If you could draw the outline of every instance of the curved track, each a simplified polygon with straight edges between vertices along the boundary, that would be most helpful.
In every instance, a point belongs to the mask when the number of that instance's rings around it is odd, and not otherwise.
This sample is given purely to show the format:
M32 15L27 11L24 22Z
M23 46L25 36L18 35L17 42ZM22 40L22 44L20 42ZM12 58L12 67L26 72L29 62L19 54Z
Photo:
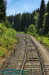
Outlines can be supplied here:
M27 74L24 74L24 75L49 75L49 64L48 65L44 58L42 57L42 53L40 53L40 50L39 51L35 44L33 43L33 41L29 35L26 35L26 34L17 34L17 35L20 38L21 41L20 41L20 44L18 46L19 49L18 49L19 51L18 52L17 51L15 52L15 56L14 57L12 57L13 59L11 59L11 61L9 61L9 63L11 62L11 64L13 64L13 61L16 65L14 66L14 65L12 65L12 67L11 66L10 64L7 64L7 67L6 68L12 68L17 70L20 70L20 74L17 74L17 75L23 75L22 70L25 73L26 72ZM12 75L12 74L7 74L7 75ZM16 75L16 74L13 74ZM17 63L17 64L16 63ZM4 74L5 75L5 74Z
M35 45L33 42L31 38L32 38L26 35L25 35L25 39L24 39L24 36L22 37L22 35L21 35L21 38L25 40L25 54L24 54L24 59L22 60L22 66L21 66L21 69L20 69L21 71L28 71L28 75L49 75L49 72L48 71L49 71L49 69L48 69L49 67L46 66L49 66L49 65L45 65L44 63L45 63L44 59L42 58L42 55L36 46ZM30 47L30 49L27 48ZM28 43L30 43L30 45ZM27 75L26 73L25 75ZM30 41L28 42L28 41ZM28 37L29 37L29 38ZM29 45L29 46L28 45ZM22 75L22 74L21 75Z

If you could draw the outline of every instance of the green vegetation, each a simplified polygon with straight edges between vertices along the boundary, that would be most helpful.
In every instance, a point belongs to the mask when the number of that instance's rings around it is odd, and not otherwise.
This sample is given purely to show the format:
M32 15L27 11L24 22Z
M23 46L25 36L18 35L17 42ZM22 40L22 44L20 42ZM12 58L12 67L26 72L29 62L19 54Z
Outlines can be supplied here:
M41 2L40 9L39 7L36 11L35 9L32 13L29 13L17 14L13 16L14 15L8 16L7 17L7 18L9 22L16 31L22 31L26 33L27 33L27 31L30 25L33 24L34 24L35 27L38 34L41 35L45 35L43 36L48 35L49 31L49 0L47 4L48 5L46 5L44 0L41 0Z
M21 31L17 32L16 33L26 34L24 33L26 32L19 32Z
M7 4L6 0L0 0L0 57L4 57L8 51L13 50L13 47L16 42L17 44L16 32L12 27L12 26L7 19L6 14L6 2Z
M34 20L34 22L32 21L32 24L29 27L27 31L27 33L35 37L36 39L39 40L41 43L44 44L47 48L49 48L49 0L46 7L45 7L45 3L44 0L41 1L41 6L40 6L40 10L37 12L37 11L35 11L33 13L34 14L34 19L33 20ZM35 22L35 23L34 23ZM34 24L34 25L33 25Z
M38 40L48 48L49 48L49 38L45 36L40 36L36 37L37 39Z
M2 47L1 45L0 50L0 57L5 57L6 53L7 53L7 49Z
M6 26L8 28L12 28L12 26L8 21L7 19L4 24L3 22L4 26Z
M19 14L12 16L14 15L8 16L6 16L6 0L0 0L0 56L4 57L6 53L6 52L13 49L13 45L16 43L17 43L16 33L27 33L36 37L37 39L38 40L44 44L45 45L47 46L45 47L49 47L49 0L46 6L45 4L45 1L43 0L41 0L41 4L39 9L38 7L38 9L33 11L32 13L27 13Z
M15 30L11 28L7 28L2 24L0 24L0 36L1 34L0 39L0 56L3 56L6 52L5 53L6 49L8 50L12 50L13 48L13 46L16 42L17 44L16 35L16 31Z
M40 43L44 44L48 49L49 47L49 34L46 36L41 36L38 34L37 33L35 26L32 24L31 24L28 29L27 34L29 34L33 36L39 41L40 41Z
M6 0L0 0L0 22L4 21L5 23L6 15Z
M30 25L28 29L27 34L29 34L33 36L39 41L40 41L40 43L44 44L48 49L49 47L49 37L47 36L40 36L40 35L36 33L36 29L35 29L34 25Z
M35 36L36 34L36 30L34 25L32 24L31 24L28 29L27 33Z
M41 0L41 2L39 14L37 26L37 30L40 35L43 33L43 24L45 11L45 1L43 0Z
M26 32L24 33L26 33L28 28L31 24L35 24L35 21L37 24L37 20L39 15L38 11L39 13L39 9L36 9L38 10L31 12L33 13L29 13L17 14L13 16L14 15L8 16L7 17L7 18L9 22L16 31Z

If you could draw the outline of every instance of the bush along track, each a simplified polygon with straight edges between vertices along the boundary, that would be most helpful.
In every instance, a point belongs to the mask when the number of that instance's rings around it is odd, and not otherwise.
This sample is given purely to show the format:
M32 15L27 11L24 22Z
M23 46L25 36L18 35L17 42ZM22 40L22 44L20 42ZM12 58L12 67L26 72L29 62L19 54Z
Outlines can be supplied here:
M44 35L40 36L39 33L38 35L35 27L33 24L31 24L28 29L27 34L34 36L39 42L46 46L46 48L48 48L49 50L49 35L47 36L42 36Z
M16 35L16 31L15 30L11 28L7 28L2 24L0 22L0 57L1 59L6 57L10 52L11 54L11 52L15 46L18 42L17 36Z

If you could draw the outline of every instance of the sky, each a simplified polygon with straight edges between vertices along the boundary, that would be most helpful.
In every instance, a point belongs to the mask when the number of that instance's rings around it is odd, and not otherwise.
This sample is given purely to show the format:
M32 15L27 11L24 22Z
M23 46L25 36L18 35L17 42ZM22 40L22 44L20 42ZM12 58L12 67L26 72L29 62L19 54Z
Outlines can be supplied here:
M12 15L18 14L21 13L30 12L28 13L32 12L34 12L32 11L40 7L41 0L7 0L7 7L6 14L7 16ZM45 0L45 3L49 2L47 1L49 0Z

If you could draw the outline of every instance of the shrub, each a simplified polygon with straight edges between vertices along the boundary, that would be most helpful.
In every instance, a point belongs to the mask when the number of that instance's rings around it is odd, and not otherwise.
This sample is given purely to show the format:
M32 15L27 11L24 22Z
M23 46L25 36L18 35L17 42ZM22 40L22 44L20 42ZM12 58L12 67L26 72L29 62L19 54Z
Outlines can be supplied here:
M8 22L7 21L5 25L5 23L0 23L0 57L5 57L7 51L9 50L13 50L13 46L16 42L17 44L16 32L13 28L9 28L10 26Z
M45 45L49 46L49 38L47 37L42 37L43 39L43 44L45 44Z
M46 45L47 48L49 48L49 38L45 36L38 36L37 39L38 40L45 45Z
M2 26L4 25L0 23L0 36L1 36L6 32L7 28L4 26Z
M8 21L7 19L4 24L7 28L11 28L12 26Z
M4 34L4 36L3 34L0 38L0 45L8 49L11 49L12 45L16 42L16 31L10 28L8 29L7 30Z
M13 44L16 43L17 43L16 36L16 31L14 29L10 28L6 28L4 25L0 24L0 36L1 34L0 39L0 46L2 46L7 49L9 50L13 48Z
M36 34L36 29L34 25L32 24L31 24L28 29L27 33L35 36Z

